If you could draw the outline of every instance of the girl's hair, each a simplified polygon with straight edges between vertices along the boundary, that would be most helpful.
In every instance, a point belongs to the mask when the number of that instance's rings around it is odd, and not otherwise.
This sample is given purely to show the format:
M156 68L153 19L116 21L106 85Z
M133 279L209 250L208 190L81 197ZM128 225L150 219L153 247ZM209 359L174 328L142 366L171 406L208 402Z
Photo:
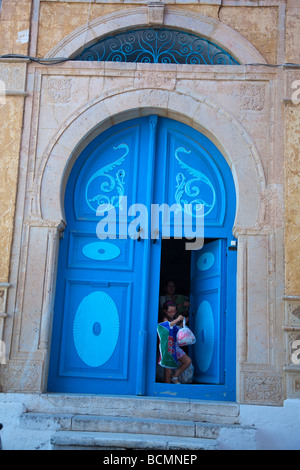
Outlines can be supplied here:
M169 307L176 307L177 309L177 306L175 302L171 301L166 301L163 305L163 309L166 310L168 310Z

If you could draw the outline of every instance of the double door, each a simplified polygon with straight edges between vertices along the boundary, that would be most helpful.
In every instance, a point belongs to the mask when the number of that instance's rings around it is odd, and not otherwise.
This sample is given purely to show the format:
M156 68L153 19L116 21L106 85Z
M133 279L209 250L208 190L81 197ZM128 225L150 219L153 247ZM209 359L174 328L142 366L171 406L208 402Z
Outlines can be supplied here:
M94 139L76 160L68 181L65 193L65 209L67 226L60 243L48 387L48 391L132 395L166 395L170 386L157 382L156 369L158 306L160 283L162 236L180 238L199 234L204 221L204 238L215 240L205 244L201 250L193 250L193 240L189 244L191 269L190 294L192 306L191 325L197 335L197 342L190 352L195 368L195 384L176 386L176 396L218 399L234 399L234 378L235 360L230 335L234 336L235 294L233 281L228 292L228 277L234 280L234 252L228 252L235 208L235 196L230 169L220 153L207 137L183 124L166 118L148 116L116 125Z

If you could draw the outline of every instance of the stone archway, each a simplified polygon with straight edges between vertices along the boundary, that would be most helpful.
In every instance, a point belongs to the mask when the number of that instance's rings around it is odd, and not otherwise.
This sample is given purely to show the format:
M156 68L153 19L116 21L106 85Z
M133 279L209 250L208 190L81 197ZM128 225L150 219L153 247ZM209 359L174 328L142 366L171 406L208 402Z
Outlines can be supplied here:
M87 104L78 113L65 123L48 147L37 170L35 184L36 190L34 204L36 214L46 220L64 220L62 204L63 190L69 172L81 149L95 136L113 124L142 115L157 114L170 117L194 127L209 137L223 154L232 171L235 182L238 200L238 207L234 230L258 227L264 216L264 202L266 198L266 187L263 168L257 151L254 144L241 125L227 112L205 97L187 90L165 90L158 88L127 89L122 92L112 93L103 98ZM245 196L241 190L244 184L243 176L246 172L252 182ZM247 205L251 199L251 208ZM57 180L61 182L60 186L57 185ZM99 123L99 116L103 118ZM52 196L49 201L49 192Z
M151 4L147 7L141 7L130 10L115 12L96 19L72 32L72 33L62 40L50 51L46 55L47 58L62 57L75 57L82 48L88 46L106 35L110 35L114 32L142 27L146 27L150 25L179 29L192 33L199 34L220 46L226 49L241 63L259 63L264 64L266 61L253 45L237 32L216 19L186 10L181 10L160 4Z
M163 116L167 115L179 121L187 123L208 136L220 149L230 166L235 181L237 196L237 211L234 229L235 236L239 239L237 307L238 335L237 342L238 352L243 350L248 327L244 309L246 283L250 281L244 279L246 247L259 248L267 256L269 247L265 240L261 248L262 239L257 236L264 222L265 204L267 193L263 168L256 147L241 125L227 112L203 96L183 90L178 91L147 88L139 90L128 89L120 93L112 93L104 98L88 104L76 116L69 120L49 146L36 173L34 207L39 218L50 224L59 226L60 220L64 221L63 204L64 187L72 166L83 147L96 135L115 123L139 116L155 113ZM45 325L51 325L52 310L49 309L45 318ZM263 275L258 269L251 274L257 278ZM57 246L54 242L52 250L57 253ZM242 391L238 389L238 395L242 396ZM102 116L102 122L97 121ZM52 284L56 283L53 277Z

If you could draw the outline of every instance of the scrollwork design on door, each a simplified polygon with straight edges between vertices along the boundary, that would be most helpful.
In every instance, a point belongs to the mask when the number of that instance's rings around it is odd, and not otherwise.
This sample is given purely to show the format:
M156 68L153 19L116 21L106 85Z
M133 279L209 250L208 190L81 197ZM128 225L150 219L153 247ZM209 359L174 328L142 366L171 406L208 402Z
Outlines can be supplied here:
M116 207L119 206L122 199L125 193L125 177L126 173L124 169L121 168L113 174L111 174L116 167L120 166L124 163L125 159L129 152L129 146L123 143L113 148L115 150L124 149L125 153L120 158L96 171L90 178L86 186L85 195L86 203L92 211L97 212L97 208L101 205L104 209L112 206ZM97 192L94 184L92 188L92 184L96 179L100 179L97 185Z
M175 157L184 172L179 172L176 176L176 186L175 199L177 204L187 213L195 217L203 217L208 215L213 209L216 203L216 193L213 185L209 178L200 171L192 167L183 161L179 156L180 153L191 154L191 150L188 150L183 147L178 147L175 152ZM204 206L204 210L200 210L198 205L198 209L196 204ZM187 178L186 173L193 176L193 178Z

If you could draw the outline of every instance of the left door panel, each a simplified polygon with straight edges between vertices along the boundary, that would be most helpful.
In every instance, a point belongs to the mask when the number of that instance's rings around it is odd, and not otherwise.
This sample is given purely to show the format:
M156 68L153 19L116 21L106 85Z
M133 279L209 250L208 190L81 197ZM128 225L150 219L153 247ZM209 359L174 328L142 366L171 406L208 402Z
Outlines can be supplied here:
M148 185L138 186L137 182L152 174L145 163L145 142L149 141L148 120L144 118L120 124L94 139L84 150L75 163L69 178L65 194L65 208L67 227L60 243L55 307L53 323L52 342L49 371L48 390L58 392L105 393L136 394L137 384L137 370L135 362L138 351L140 299L139 294L143 277L143 265L139 261L144 257L145 243L127 237L128 222L127 208L138 200L143 202ZM101 226L110 236L103 241L96 236L97 226L101 219L97 210L101 204L107 222ZM141 151L144 159L141 163Z

